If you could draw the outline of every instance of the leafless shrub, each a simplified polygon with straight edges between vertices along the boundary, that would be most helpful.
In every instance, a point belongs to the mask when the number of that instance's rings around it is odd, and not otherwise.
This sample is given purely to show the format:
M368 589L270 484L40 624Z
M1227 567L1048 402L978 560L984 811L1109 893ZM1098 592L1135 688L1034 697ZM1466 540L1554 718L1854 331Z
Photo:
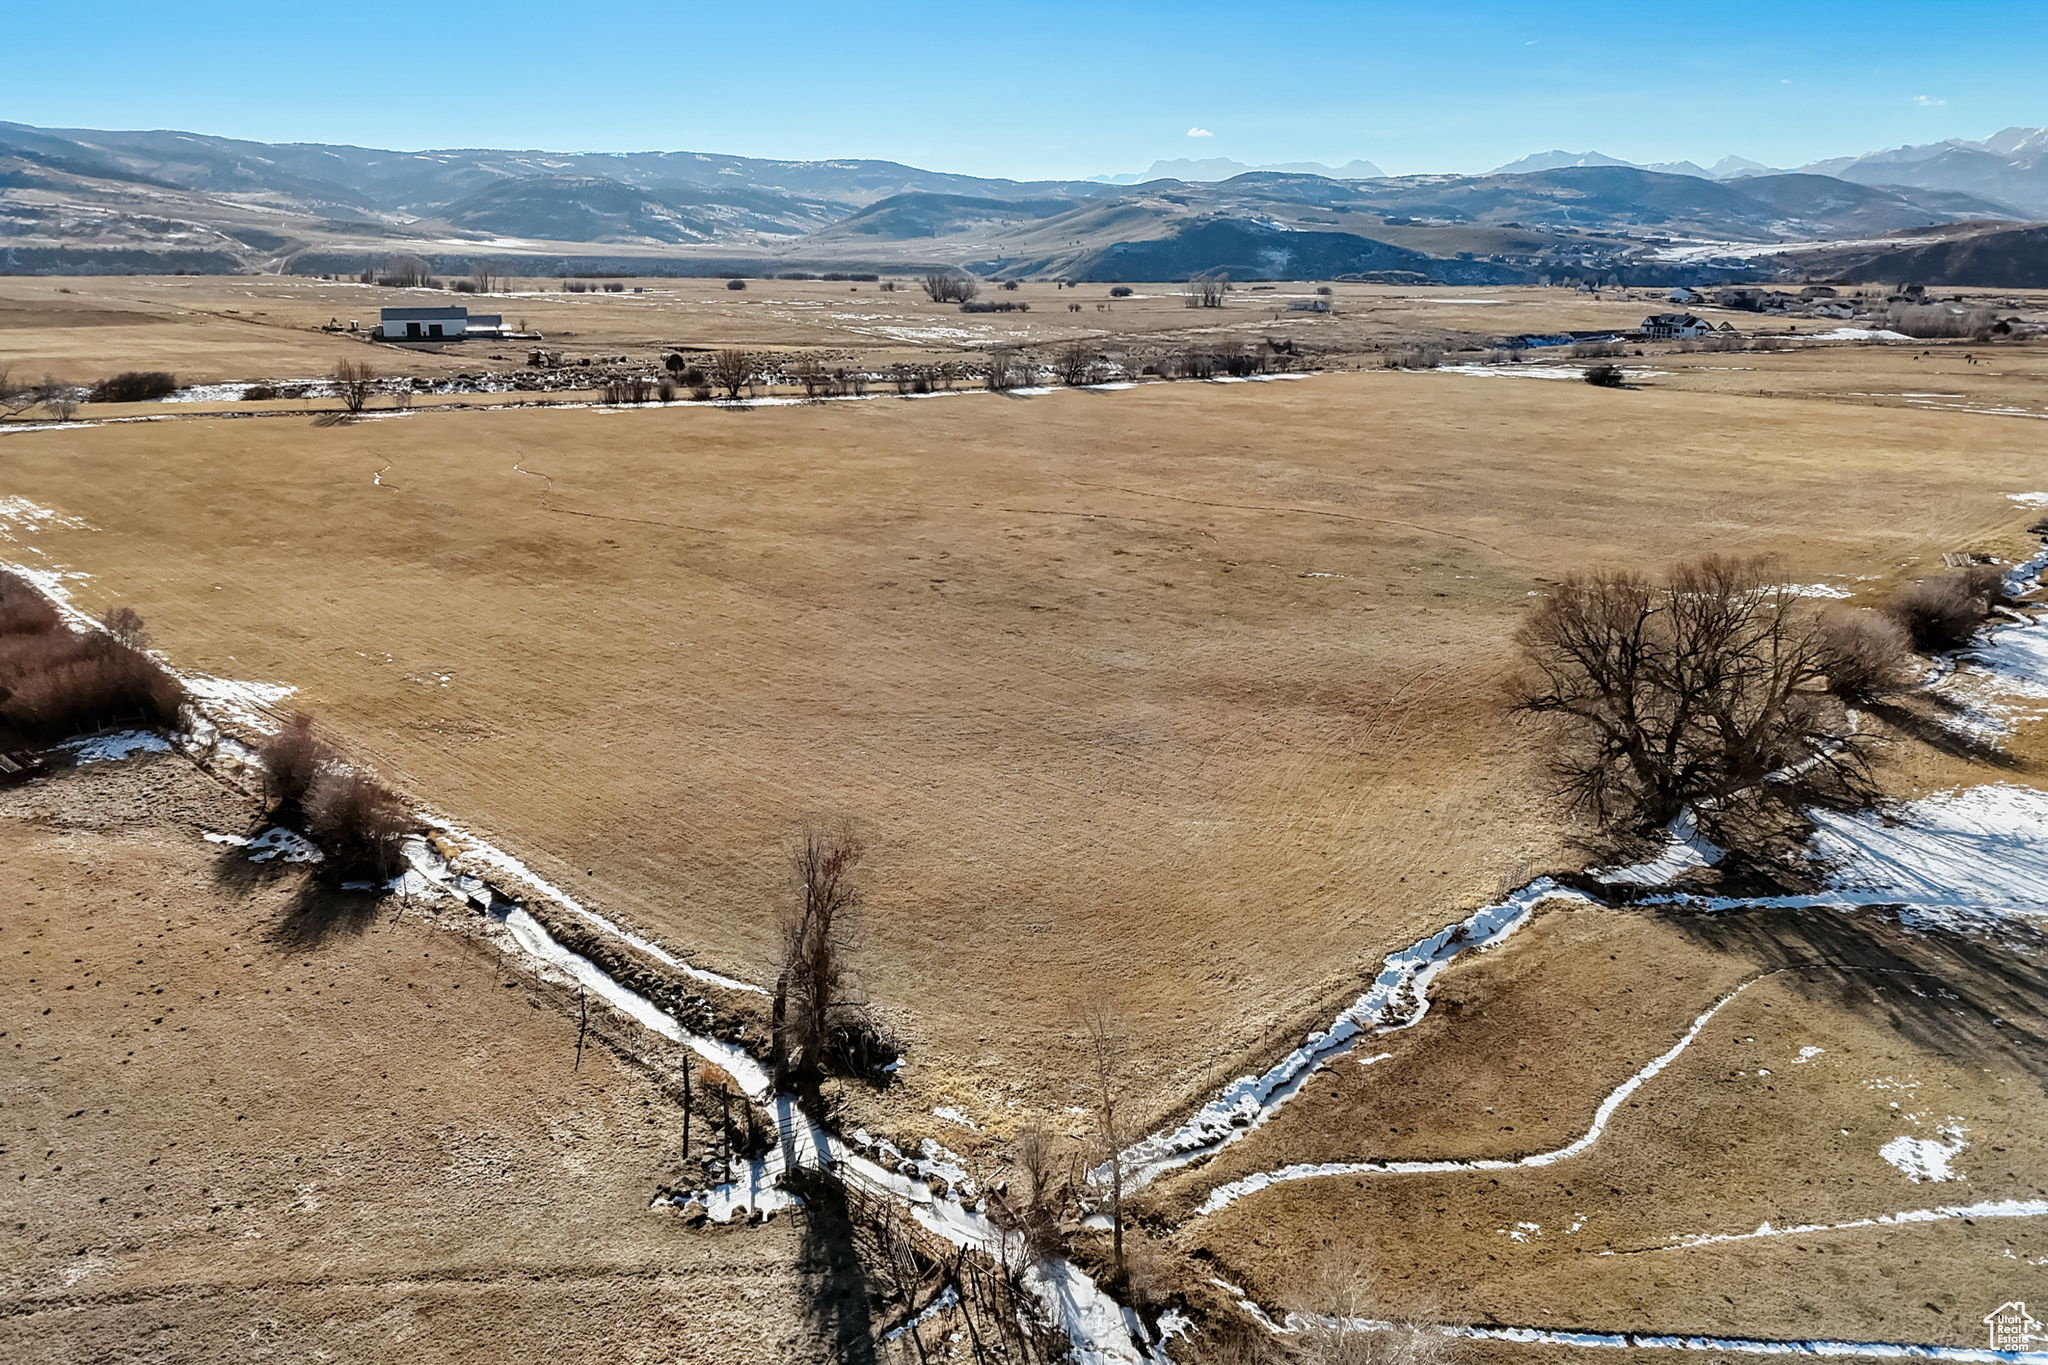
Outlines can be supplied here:
M74 629L15 597L22 591L34 591L9 575L0 604L0 617L16 628L0 634L0 720L28 734L54 740L116 724L175 726L188 697L182 684L142 648L141 618L128 611L112 614L134 644L103 631Z
M938 303L965 303L975 298L980 292L980 282L972 276L958 272L934 271L926 274L919 283L929 300Z
M1435 369L1442 365L1445 357L1442 348L1426 346L1383 352L1383 364L1390 369Z
M1354 1255L1332 1250L1309 1272L1306 1296L1313 1306L1309 1312L1289 1317L1295 1330L1296 1359L1306 1365L1446 1365L1453 1357L1450 1337L1423 1324L1391 1317L1374 1294L1362 1262Z
M62 623L60 615L50 600L25 579L11 572L0 571L0 637L19 635L38 635L58 630Z
M1593 359L1614 357L1623 354L1623 348L1620 343L1612 341L1586 341L1575 343L1571 348L1570 355L1575 359Z
M264 383L252 384L244 389L241 395L241 401L267 401L274 400L282 396L275 386Z
M1959 648L1969 643L1995 607L2004 600L2003 577L1994 565L1977 567L1924 579L1904 589L1883 608L1903 628L1914 649L1926 654Z
M714 384L724 389L729 399L739 399L742 390L755 383L762 369L761 360L752 353L740 349L728 348L719 351L710 356L708 374Z
M1184 306L1191 308L1219 308L1223 306L1224 298L1229 286L1227 274L1218 272L1195 275L1185 285L1183 291Z
M343 361L336 366L332 380L335 391L346 412L351 415L360 414L366 407L377 386L377 373L367 362Z
M1620 366L1607 362L1603 362L1586 367L1583 378L1587 384L1597 387L1618 389L1625 386L1625 373Z
M1131 297L1135 291L1131 286L1123 285L1117 285L1110 288L1109 292L1110 298L1119 299Z
M71 386L47 378L36 387L35 393L46 414L54 420L61 422L70 420L75 416L79 403L77 390Z
M100 381L92 387L89 395L90 401L98 403L124 403L159 400L175 392L178 386L174 374L161 371L126 371Z
M1819 645L1828 687L1837 696L1852 703L1867 704L1912 688L1915 671L1908 634L1896 616L1866 608L1830 610L1821 616Z
M605 404L622 405L644 404L651 401L655 394L655 381L645 376L629 376L609 379L600 387L601 399Z
M1575 575L1557 586L1516 633L1528 670L1515 689L1514 708L1549 722L1553 739L1551 765L1561 795L1608 830L1640 831L1661 825L1689 806L1717 827L1769 800L1794 802L1860 785L1863 753L1837 698L1830 695L1817 613L1811 603L1776 581L1771 560L1710 557L1678 565L1660 583L1628 570Z
M1061 1227L1062 1215L1073 1197L1069 1183L1062 1176L1054 1138L1042 1127L1033 1123L1019 1132L1011 1148L1013 1181L1007 1184L996 1202L1012 1229L1021 1237L1029 1257L1035 1261L1064 1253L1065 1240Z
M341 763L325 763L318 768L302 800L309 833L326 855L325 869L335 877L345 879L361 877L384 882L396 877L403 869L403 841L414 831L414 822L402 802L375 777Z
M264 771L265 793L273 807L296 809L302 807L319 771L336 759L332 749L315 733L311 718L303 713L292 713L275 734L264 736L253 746Z

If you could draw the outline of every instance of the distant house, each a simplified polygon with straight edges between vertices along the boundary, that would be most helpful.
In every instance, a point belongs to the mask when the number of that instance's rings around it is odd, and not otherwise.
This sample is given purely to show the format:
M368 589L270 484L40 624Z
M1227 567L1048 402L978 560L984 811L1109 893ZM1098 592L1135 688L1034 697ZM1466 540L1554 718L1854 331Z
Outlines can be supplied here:
M1330 311L1329 300L1322 298L1317 298L1306 300L1297 300L1289 302L1288 307L1290 311L1320 313L1326 313Z
M1712 325L1692 313L1663 313L1645 317L1640 330L1646 339L1655 340L1703 336L1712 330Z
M2026 1351L2039 1340L2042 1324L2031 1316L2023 1302L2013 1301L2005 1303L1982 1319L1988 1328L1990 1348L1995 1351Z
M439 306L435 307L389 307L381 309L378 338L388 340L441 340L462 338L471 329L472 321L465 306Z
M1675 304L1688 305L1698 304L1704 301L1699 292L1689 287L1678 287L1669 291L1667 297L1668 301Z

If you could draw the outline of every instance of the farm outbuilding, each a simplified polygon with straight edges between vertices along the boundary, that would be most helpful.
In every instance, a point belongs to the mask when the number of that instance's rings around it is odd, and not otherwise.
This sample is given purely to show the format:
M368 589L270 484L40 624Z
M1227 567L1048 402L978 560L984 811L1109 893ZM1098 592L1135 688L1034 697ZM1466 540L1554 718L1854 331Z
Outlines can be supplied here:
M377 336L386 340L443 340L463 337L469 329L470 319L466 308L458 306L382 308Z

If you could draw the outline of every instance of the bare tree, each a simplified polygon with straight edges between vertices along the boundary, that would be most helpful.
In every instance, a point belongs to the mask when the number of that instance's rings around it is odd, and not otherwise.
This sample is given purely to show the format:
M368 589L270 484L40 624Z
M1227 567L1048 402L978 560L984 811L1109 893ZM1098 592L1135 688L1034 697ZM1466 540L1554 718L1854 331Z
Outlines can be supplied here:
M1023 381L1021 360L1014 347L996 347L989 352L984 374L986 387L990 391L1002 392L1016 387Z
M725 389L728 399L739 399L742 390L753 384L759 376L761 365L759 358L752 353L729 347L715 353L709 358L708 375L719 386Z
M965 303L975 298L980 293L980 281L973 276L958 272L946 271L933 271L927 273L920 282L923 290L931 301L939 303Z
M1553 731L1552 765L1561 794L1607 829L1642 830L1664 823L1689 806L1710 826L1767 798L1796 802L1862 778L1862 748L1827 680L1828 654L1815 607L1779 580L1772 560L1709 557L1678 565L1660 582L1626 570L1573 576L1556 587L1517 633L1528 670L1516 687L1515 710L1549 721Z
M1094 350L1085 340L1077 339L1068 343L1057 352L1054 361L1054 369L1063 384L1070 387L1078 387L1100 382L1101 368Z
M848 1005L845 992L846 958L852 945L855 918L863 897L856 873L864 849L848 831L812 827L802 834L790 858L796 892L781 921L782 954L773 1007L776 1026L773 1048L780 1075L797 1082L813 1082L823 1076L836 1022L835 1013Z
M1100 999L1091 999L1083 1005L1081 1019L1090 1056L1085 1080L1097 1149L1104 1158L1100 1169L1108 1182L1114 1260L1120 1276L1125 1269L1124 1216L1125 1151L1130 1142L1124 1096L1128 1085L1128 1037L1112 1006Z
M1191 308L1221 308L1228 288L1228 274L1221 272L1209 272L1192 276L1184 287L1183 294L1184 306Z
M366 407L377 386L377 373L367 362L343 361L336 366L332 381L335 391L345 410L351 416L360 414Z
M38 386L28 384L15 379L8 367L0 366L0 417L12 418L30 410L43 401L43 396Z
M118 606L106 610L101 619L101 627L109 636L124 647L135 650L146 650L150 641L149 633L142 617L133 607Z

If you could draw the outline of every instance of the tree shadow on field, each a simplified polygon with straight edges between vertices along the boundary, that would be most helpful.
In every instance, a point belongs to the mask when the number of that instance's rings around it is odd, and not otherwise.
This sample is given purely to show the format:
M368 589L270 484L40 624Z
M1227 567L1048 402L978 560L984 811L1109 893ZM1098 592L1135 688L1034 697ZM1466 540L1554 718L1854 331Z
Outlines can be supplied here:
M384 898L374 891L347 889L330 884L308 867L276 860L252 861L245 845L224 846L213 866L215 884L245 899L274 888L284 889L280 914L265 935L269 942L288 952L316 948L341 935L360 935L376 920Z
M270 941L286 951L306 950L319 947L340 935L362 935L377 918L386 898L377 891L338 888L309 873L301 873L299 885L286 904L285 912L268 934Z
M1994 932L1906 924L1897 910L1884 907L1825 906L1794 908L1742 908L1704 914L1676 908L1661 912L1668 922L1707 947L1750 958L1760 970L1792 969L1783 979L1808 998L1884 1024L1906 1040L1937 1055L1974 1061L2000 1055L2036 1079L2048 1082L2048 935L2033 927L2000 919Z
M1868 704L1864 709L1900 733L1946 756L2011 772L2027 771L2032 765L2001 747L1992 737L1975 733L1968 726L1982 718L1973 715L1967 706L1941 693L1921 692L1908 703L1882 702ZM1944 717L1958 723L1944 724Z
M828 1348L833 1359L853 1365L874 1365L876 1357L870 1308L871 1286L860 1252L858 1229L843 1186L835 1178L803 1169L790 1175L791 1186L803 1202L802 1237L796 1269L806 1298L805 1317L819 1342Z

